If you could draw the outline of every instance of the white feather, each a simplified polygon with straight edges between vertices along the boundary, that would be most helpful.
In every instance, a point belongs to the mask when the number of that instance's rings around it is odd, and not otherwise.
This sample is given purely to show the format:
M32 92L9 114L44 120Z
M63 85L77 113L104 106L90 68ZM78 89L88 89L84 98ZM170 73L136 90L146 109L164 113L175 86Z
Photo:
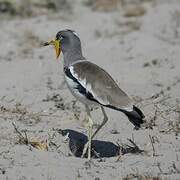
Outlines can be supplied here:
M84 95L79 92L77 88L78 84L71 79L69 77L65 76L66 81L69 88L73 95L78 99L85 104L92 105L96 105L97 107L97 103L87 99ZM73 77L77 79L80 84L86 89L86 92L89 92L94 96L92 89L92 86L88 83L87 83L86 79L80 79L77 73L74 72L73 66L70 66L69 68L71 73Z
M133 106L128 106L130 107L122 107L120 108L129 112L133 111Z
M89 92L93 95L94 99L95 99L100 103L104 105L108 105L109 103L110 102L104 100L107 98L100 97L96 95L93 91L91 84L87 82L85 78L83 79L80 78L77 73L74 72L74 70L73 66L70 66L69 68L71 73L78 81L86 90L86 92Z
M79 37L78 33L74 31L72 31L74 35L77 35L75 36Z

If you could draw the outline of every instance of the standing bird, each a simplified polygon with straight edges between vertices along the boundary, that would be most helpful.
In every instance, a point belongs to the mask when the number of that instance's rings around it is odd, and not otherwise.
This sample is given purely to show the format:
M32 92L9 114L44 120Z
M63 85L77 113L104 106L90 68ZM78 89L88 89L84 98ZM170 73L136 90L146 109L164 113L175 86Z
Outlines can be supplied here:
M44 46L53 45L55 49L57 59L62 51L64 59L64 67L65 79L68 87L72 94L81 102L85 105L86 110L88 117L88 141L84 148L83 152L82 157L84 156L88 147L88 158L90 161L91 155L91 142L94 137L98 132L105 124L108 120L104 107L110 108L124 113L128 118L131 123L135 126L135 129L139 129L143 123L144 116L140 109L133 105L132 101L125 92L120 89L117 84L107 72L97 65L85 59L82 54L81 42L78 36L75 31L69 30L62 30L57 33L55 39L48 42L44 43ZM92 132L93 120L92 120L89 107L91 105L96 105L100 106L104 117L103 121L93 134Z

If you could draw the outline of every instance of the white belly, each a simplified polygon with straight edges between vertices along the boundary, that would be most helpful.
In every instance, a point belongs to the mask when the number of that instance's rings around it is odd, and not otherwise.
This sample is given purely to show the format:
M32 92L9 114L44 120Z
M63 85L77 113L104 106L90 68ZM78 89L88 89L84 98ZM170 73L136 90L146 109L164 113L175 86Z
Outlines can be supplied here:
M71 79L69 77L65 76L65 79L68 87L75 98L82 103L89 106L89 105L92 106L99 106L99 104L97 102L87 99L85 95L81 94L78 90L79 89L76 89L78 85L78 84Z

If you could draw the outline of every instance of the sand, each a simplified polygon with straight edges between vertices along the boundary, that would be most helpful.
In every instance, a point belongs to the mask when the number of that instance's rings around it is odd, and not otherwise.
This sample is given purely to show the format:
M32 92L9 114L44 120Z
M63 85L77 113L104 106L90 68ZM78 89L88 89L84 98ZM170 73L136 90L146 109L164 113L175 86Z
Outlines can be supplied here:
M169 179L176 180L180 179L180 68L180 49L180 2L176 0L162 0L146 1L135 7L119 6L112 11L108 9L108 12L101 9L92 8L79 0L73 2L71 11L62 11L55 13L48 13L28 18L17 17L11 18L1 18L0 23L0 122L0 180L57 180L86 179L90 180L129 179ZM136 105L141 108L145 115L147 123L139 131L133 130L133 126L122 113L106 109L109 119L107 123L95 138L100 143L105 142L100 150L104 152L110 141L110 146L123 147L130 143L128 139L132 139L143 152L130 153L115 155L110 153L110 157L93 158L91 163L88 163L86 158L75 157L69 148L68 144L70 140L64 137L58 130L63 129L73 130L77 133L87 134L86 124L87 120L84 107L71 95L64 83L63 68L63 56L57 61L53 48L41 47L41 43L54 37L58 31L65 28L76 30L82 40L83 53L86 58L107 70L124 91L134 99ZM92 114L96 127L102 120L102 115L100 109L95 109ZM12 123L16 126L18 130L23 136L27 135L27 139L22 139L15 129ZM38 142L40 147L31 145L33 141ZM140 5L140 12L131 13L133 8L137 11Z

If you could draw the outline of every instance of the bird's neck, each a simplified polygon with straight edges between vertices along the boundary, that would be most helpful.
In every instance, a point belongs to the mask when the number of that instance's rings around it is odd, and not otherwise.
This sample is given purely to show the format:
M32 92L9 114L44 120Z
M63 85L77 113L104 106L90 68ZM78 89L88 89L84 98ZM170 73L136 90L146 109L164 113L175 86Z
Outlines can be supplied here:
M73 63L80 60L85 60L85 58L83 57L81 49L72 48L68 50L67 49L64 53L63 51L64 63L64 67L68 67L69 66Z

